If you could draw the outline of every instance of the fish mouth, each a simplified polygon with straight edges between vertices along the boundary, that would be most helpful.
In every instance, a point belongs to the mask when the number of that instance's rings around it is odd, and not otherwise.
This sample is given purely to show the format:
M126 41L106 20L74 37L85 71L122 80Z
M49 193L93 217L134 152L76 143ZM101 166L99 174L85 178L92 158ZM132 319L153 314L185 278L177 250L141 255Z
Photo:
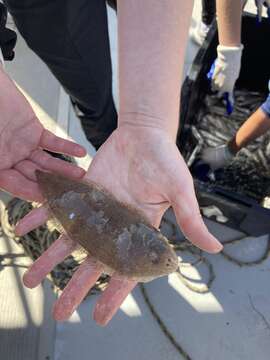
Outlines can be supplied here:
M167 253L165 257L164 266L165 264L166 273L167 275L171 273L176 272L179 267L179 260L177 255L175 251L171 248L170 249L169 254Z
M166 276L177 271L179 267L179 260L177 255L175 254L177 253L172 252L172 254L166 256L163 262L163 266L160 269L160 270L155 273L150 274L152 275L147 276L147 275L143 277L143 281L141 280L139 281L146 282L147 282L160 277Z
M171 255L173 256L167 256L166 260L163 264L162 268L161 269L160 267L158 271L146 271L145 273L129 274L124 271L123 272L119 272L112 270L107 267L105 271L108 275L112 276L112 275L120 280L122 279L126 279L140 283L145 283L168 275L177 271L179 267L179 260L176 254Z
M179 266L179 262L178 257L177 258L172 260L168 259L167 261L168 261L166 265L168 269L169 272L168 273L176 272L178 270Z

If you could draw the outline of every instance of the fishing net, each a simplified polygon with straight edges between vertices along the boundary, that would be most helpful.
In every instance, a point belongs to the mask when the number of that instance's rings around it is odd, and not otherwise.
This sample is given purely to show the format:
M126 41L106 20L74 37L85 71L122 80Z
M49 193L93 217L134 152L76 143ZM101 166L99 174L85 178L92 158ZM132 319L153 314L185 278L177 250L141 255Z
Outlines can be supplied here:
M49 223L41 226L21 237L16 236L14 231L16 223L31 211L37 205L15 198L13 198L7 205L1 214L1 224L3 231L9 238L13 240L24 249L24 251L33 261L40 257L43 252L47 250L50 245L60 236L59 232L52 226ZM86 257L85 253L81 251L75 251L70 255L64 261L56 266L49 275L48 278L52 281L55 291L63 290L73 274ZM104 284L107 280L107 276L103 275L97 282L91 291L93 293L104 288Z
M270 182L269 162L270 158L270 134L265 134L239 153L232 163L216 176L215 183L231 191L246 195L260 202L268 193ZM211 146L217 146L230 140L237 130L250 114L260 106L267 95L256 92L248 92L243 89L236 91L235 96L236 101L234 114L229 118L225 115L224 106L215 95L207 95L196 120L196 128L202 138L201 149ZM161 223L161 229L168 237L171 245L179 256L179 268L177 272L177 277L189 290L200 294L207 293L215 280L215 268L205 253L194 246L181 235L170 212L168 212ZM34 208L37 204L31 204L19 199L13 198L1 214L1 222L4 233L23 247L26 254L33 260L37 259L59 236L58 232L48 224L41 226L22 237L16 237L14 230L15 224ZM57 265L48 276L54 287L55 291L63 290L74 273L85 258L85 254L78 250L65 259L62 263ZM270 241L266 240L264 248L260 256L254 259L238 258L231 250L231 246L236 245L246 239L245 235L224 243L224 249L221 254L225 259L240 267L258 265L269 257ZM156 309L147 290L147 286L140 284L142 295L153 317L166 337L184 359L191 360L190 356L176 339L166 325L166 319L162 319L161 315ZM199 269L203 266L206 270L206 277L202 282L194 281L187 274L189 268ZM107 285L109 279L107 275L102 275L91 290L89 295L103 290Z
M261 203L266 196L269 195L270 189L270 132L268 132L257 139L241 150L229 165L223 169L216 172L215 179L209 178L209 182L241 195L247 196ZM196 128L203 140L203 144L202 149L209 147L215 147L228 142L235 135L237 131L253 112L259 108L265 100L267 95L260 92L253 92L243 89L235 91L235 108L233 114L229 117L225 114L224 106L221 100L214 95L207 95L203 104L199 112Z
M208 292L215 277L212 265L203 252L194 246L180 234L179 229L170 215L171 213L164 217L161 226L161 231L168 236L170 244L179 255L184 252L188 253L192 256L193 260L189 263L180 262L178 273L180 279L189 289L199 293ZM22 237L17 237L14 232L15 224L32 210L36 204L31 204L20 199L14 198L7 205L1 214L1 225L4 233L22 247L27 255L34 261L57 239L59 235L58 231L53 228L49 224L40 226ZM49 275L49 278L52 282L56 291L64 288L74 273L85 258L85 253L81 251L75 251L62 262L55 267ZM198 266L203 263L208 269L208 279L205 284L195 286L191 281L187 281L183 275L181 270L188 266ZM263 254L257 259L246 261L233 257L225 252L221 253L229 260L240 266L247 265L255 265L261 262L267 258L269 250L268 244ZM95 293L96 291L103 290L108 281L108 276L104 275L97 281L95 286L90 293ZM246 238L245 236L226 242L225 245L234 243Z
M195 247L186 239L181 234L170 211L169 211L164 218L161 225L161 231L167 235L172 246L179 256L179 268L177 272L178 279L191 291L202 294L208 292L215 279L215 273L214 268L204 252ZM21 237L17 237L14 232L15 224L34 208L37 204L31 204L19 199L13 198L1 213L1 224L3 232L23 248L25 253L33 260L37 259L58 237L60 233L48 224L41 226L27 234ZM63 289L86 256L80 251L75 251L62 262L56 266L48 276L56 292ZM166 337L184 359L191 360L191 358L182 346L177 341L166 325L166 321L161 316L155 308L145 285L140 283L141 293L153 317ZM224 250L221 254L223 257L238 266L253 266L261 263L269 257L270 241L267 239L265 248L262 253L257 259L249 260L239 259L226 251L226 246L238 243L247 237L246 236L227 241L224 245ZM186 275L188 268L195 268L200 270L201 265L206 268L206 279L199 283ZM109 277L105 275L102 275L91 290L88 295L96 293L103 290L107 285ZM189 261L184 260L186 254L189 254Z

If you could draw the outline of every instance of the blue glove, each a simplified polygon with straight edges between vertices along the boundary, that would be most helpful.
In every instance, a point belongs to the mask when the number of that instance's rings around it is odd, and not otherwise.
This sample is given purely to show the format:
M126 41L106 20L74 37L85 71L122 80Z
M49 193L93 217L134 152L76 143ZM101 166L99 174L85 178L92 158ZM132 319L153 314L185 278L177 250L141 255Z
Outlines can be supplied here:
M229 92L224 92L223 95L224 101L225 99L226 107L226 111L229 116L233 111L233 99L230 98L230 96ZM215 60L211 67L208 73L207 74L207 78L212 82L213 77L215 70L215 66L216 62Z

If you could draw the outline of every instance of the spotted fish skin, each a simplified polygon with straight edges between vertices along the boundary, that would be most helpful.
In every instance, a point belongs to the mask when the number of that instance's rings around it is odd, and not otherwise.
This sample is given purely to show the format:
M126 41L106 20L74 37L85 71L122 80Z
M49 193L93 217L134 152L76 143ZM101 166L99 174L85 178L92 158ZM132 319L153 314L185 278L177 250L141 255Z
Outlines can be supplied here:
M59 175L44 172L36 170L38 184L44 197L47 202L50 213L62 227L65 233L96 259L105 265L114 274L138 281L148 281L154 278L170 274L178 268L178 258L165 237L151 225L142 213L135 209L118 201L113 195L96 183L71 180Z

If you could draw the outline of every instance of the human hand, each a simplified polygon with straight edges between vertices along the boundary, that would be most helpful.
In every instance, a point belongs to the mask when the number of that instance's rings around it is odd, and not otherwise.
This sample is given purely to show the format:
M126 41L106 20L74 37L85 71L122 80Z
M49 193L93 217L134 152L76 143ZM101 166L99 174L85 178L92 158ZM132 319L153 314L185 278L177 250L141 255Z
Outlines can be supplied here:
M218 55L209 72L207 75L211 82L211 87L213 91L217 91L219 96L224 98L226 101L227 112L229 116L233 112L234 99L233 92L236 80L239 76L241 65L241 60L243 45L232 47L225 46L219 45L217 48L217 53Z
M227 144L223 145L211 148L210 147L205 149L202 153L201 157L204 162L210 166L212 170L216 170L222 168L227 165L232 161L234 155L231 153L229 149Z
M116 130L99 150L94 158L84 179L100 184L109 191L120 201L134 206L143 212L154 227L158 228L163 215L168 208L172 206L180 227L188 239L194 244L204 250L213 253L219 252L223 247L208 231L202 220L195 195L192 178L184 161L171 137L163 130L150 127L129 125L125 124ZM67 320L78 306L103 271L102 265L89 256L88 256L68 284L54 306L53 314L56 320ZM50 271L76 248L77 244L62 234L59 239L36 261L24 276L24 284L30 288L37 286ZM101 325L106 325L113 316L130 291L135 287L136 283L126 278L120 278L112 276L109 285L97 302L94 311L94 319ZM46 209L41 207L25 217L17 226L17 233L21 235L42 224L48 217Z
M263 6L266 6L267 8L267 13L269 20L270 18L270 0L255 0L255 2L257 9L257 17L258 23L261 23L262 19L262 16Z
M42 196L40 191L36 182L35 169L43 169L49 171L54 171L75 178L79 178L83 176L86 171L74 165L62 160L54 158L46 152L44 150L80 157L86 154L85 150L81 146L69 141L56 136L44 128L35 115L31 107L25 98L10 79L0 67L0 141L0 189L4 190L20 198L31 201L43 201Z

